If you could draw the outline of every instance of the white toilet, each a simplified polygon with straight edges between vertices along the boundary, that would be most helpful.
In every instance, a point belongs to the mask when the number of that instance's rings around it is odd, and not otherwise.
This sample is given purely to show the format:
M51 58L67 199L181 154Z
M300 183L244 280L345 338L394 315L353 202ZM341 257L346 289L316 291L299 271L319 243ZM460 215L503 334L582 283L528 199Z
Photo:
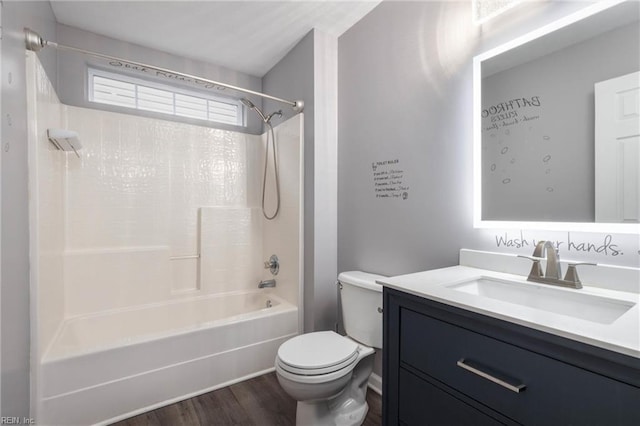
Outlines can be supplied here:
M297 336L281 344L276 357L275 366L278 380L284 390L297 401L296 425L360 425L364 421L368 408L366 397L368 380L373 368L374 348L382 348L382 286L376 283L383 276L357 271L341 273L338 277L344 327L348 338L331 331L314 332Z

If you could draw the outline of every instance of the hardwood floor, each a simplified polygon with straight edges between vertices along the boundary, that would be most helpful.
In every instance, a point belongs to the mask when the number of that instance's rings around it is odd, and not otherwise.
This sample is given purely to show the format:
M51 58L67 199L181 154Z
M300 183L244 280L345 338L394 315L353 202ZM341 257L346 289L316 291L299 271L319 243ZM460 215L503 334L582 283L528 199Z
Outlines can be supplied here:
M270 373L186 400L139 415L114 424L118 426L197 426L220 425L245 425L266 426L295 425L296 401L289 397L281 388L274 373ZM367 396L369 410L363 426L381 426L381 397L369 389Z

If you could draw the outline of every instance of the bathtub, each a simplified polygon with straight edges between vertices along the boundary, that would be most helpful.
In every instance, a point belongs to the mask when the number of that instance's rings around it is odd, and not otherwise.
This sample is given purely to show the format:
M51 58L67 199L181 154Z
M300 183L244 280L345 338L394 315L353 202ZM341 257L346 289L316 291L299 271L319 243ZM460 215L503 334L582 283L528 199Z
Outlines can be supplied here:
M251 291L225 294L117 310L68 319L62 324L57 335L45 354L41 363L38 417L38 424L65 425L107 424L161 406L216 389L273 370L276 351L281 343L298 333L298 310L296 306L263 291Z

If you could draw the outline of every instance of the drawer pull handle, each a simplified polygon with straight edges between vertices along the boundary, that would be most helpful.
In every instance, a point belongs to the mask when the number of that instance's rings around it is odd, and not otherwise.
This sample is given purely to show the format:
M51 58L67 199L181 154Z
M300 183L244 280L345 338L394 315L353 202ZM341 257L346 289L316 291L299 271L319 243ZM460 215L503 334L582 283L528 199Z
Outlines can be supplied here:
M474 363L471 363L463 358L457 361L457 366L477 375L493 382L501 386L514 392L519 393L525 390L526 386L523 384L512 384L503 379L498 378L479 369L477 365L470 365Z

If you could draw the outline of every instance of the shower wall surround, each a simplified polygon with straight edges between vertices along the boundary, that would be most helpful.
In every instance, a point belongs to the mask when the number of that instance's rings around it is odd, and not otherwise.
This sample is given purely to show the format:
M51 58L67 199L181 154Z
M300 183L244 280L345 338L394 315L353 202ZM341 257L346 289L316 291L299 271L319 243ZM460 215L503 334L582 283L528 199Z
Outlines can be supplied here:
M46 348L64 317L63 255L64 249L64 212L63 208L65 156L55 149L46 136L48 128L59 128L64 126L63 106L59 101L55 91L34 53L28 53L27 58L27 81L36 83L27 85L27 99L30 117L35 126L30 126L28 137L30 147L28 152L30 168L29 183L30 192L36 196L30 197L30 223L39 223L37 227L30 227L31 249L31 282L37 282L36 303L40 328L37 341L32 341L31 344L36 353Z
M69 106L60 104L34 53L29 53L33 77L34 130L29 142L32 157L30 184L36 191L31 225L33 257L36 261L40 354L44 353L62 319L71 317L138 305L256 288L259 281L271 275L263 269L263 261L275 252L281 259L281 268L275 293L298 305L301 201L301 145L302 116L298 115L276 127L280 164L281 212L274 221L265 221L260 208L265 137L174 122ZM82 145L80 156L55 150L46 137L46 129L51 127L67 128L78 132ZM268 207L274 195L267 191Z
M277 276L272 276L268 270L263 269L261 279L275 278L277 282L278 294L286 300L302 309L302 287L297 284L302 282L303 247L300 243L303 232L302 214L303 186L303 164L304 146L302 142L304 133L304 114L298 114L274 128L277 145L280 188L280 211L274 220L264 220L260 209L254 210L262 221L262 248L263 260L267 260L272 254L276 254L280 262L280 269ZM275 210L275 192L273 184L272 161L267 169L266 200L266 211L271 216ZM266 143L266 133L261 136L263 141L259 146L259 164L250 168L254 171L262 171L264 164L264 151ZM261 188L255 184L251 189L258 190L257 197L261 197ZM261 182L261 176L257 179Z
M207 293L229 291L229 284L237 290L251 288L260 279L260 247L261 233L258 211L253 215L250 209L258 207L258 200L248 198L248 186L259 186L257 175L247 165L258 153L260 137L228 131L121 114L66 106L67 126L81 134L83 146L80 158L69 158L66 173L65 297L68 315L76 315L108 309L165 300L183 292L196 291ZM211 250L222 245L228 250Z

